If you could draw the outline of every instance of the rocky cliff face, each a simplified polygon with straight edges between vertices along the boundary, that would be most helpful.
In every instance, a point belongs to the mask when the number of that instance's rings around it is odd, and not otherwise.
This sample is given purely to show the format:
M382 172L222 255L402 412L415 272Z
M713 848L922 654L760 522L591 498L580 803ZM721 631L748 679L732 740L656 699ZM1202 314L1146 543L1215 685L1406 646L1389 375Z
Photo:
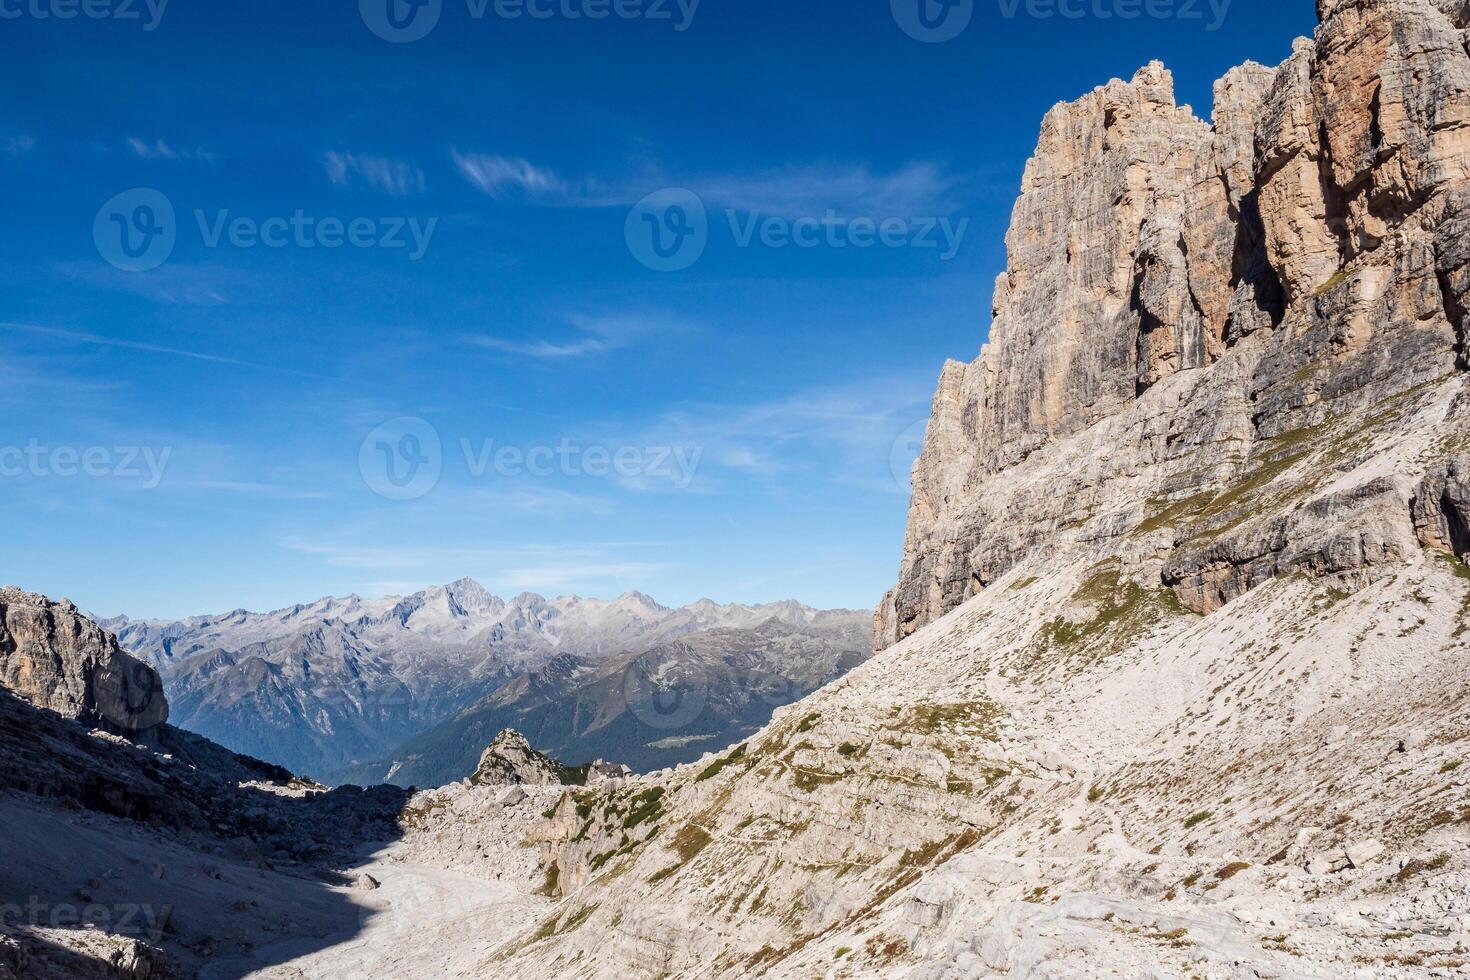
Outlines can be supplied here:
M1464 487L1443 465L1466 445L1445 444L1379 486L1328 479L1355 462L1345 443L1391 424L1394 412L1433 399L1434 385L1464 371L1470 265L1470 59L1466 47L1467 8L1458 0L1323 0L1321 29L1278 68L1236 68L1217 84L1213 127L1175 104L1170 74L1157 63L1050 112L1007 235L1010 263L997 284L989 343L975 363L944 369L923 456L914 470L914 493L899 584L880 606L876 626L880 649L912 633L979 593L1029 556L1058 553L1078 541L1113 540L1140 583L1165 582L1191 607L1208 611L1272 575L1370 570L1414 548L1416 501L1446 480ZM1304 506L1268 526L1261 516L1287 491Z
M915 487L901 582L877 613L880 656L776 716L761 733L692 767L567 794L535 832L556 908L484 962L505 975L968 977L988 976L1417 977L1464 969L1470 934L1466 704L1470 702L1469 534L1470 378L1465 361L1470 7L1427 0L1348 0L1319 4L1322 26L1277 69L1247 64L1218 83L1213 126L1175 105L1169 73L1156 64L1049 113L1017 205L989 343L977 362L945 367Z
M0 588L0 686L15 692L39 706L72 719L123 732L143 733L166 722L170 710L157 672L121 650L115 637L82 615L70 601L53 602L44 597L10 587Z

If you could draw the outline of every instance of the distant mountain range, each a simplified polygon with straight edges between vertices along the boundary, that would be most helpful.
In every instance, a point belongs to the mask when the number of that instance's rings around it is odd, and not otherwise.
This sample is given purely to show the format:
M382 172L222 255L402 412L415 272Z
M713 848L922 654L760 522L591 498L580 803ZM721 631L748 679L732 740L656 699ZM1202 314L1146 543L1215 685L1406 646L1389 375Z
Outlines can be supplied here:
M720 605L708 600L673 610L636 591L610 601L525 594L507 601L468 579L405 596L328 598L267 613L239 611L175 621L100 619L125 649L157 668L165 683L174 723L237 750L331 782L436 785L469 775L484 747L505 727L519 727L540 748L575 764L602 756L645 771L683 762L737 740L765 723L775 708L798 699L861 663L871 652L871 617L865 612L815 610L793 601L754 606Z

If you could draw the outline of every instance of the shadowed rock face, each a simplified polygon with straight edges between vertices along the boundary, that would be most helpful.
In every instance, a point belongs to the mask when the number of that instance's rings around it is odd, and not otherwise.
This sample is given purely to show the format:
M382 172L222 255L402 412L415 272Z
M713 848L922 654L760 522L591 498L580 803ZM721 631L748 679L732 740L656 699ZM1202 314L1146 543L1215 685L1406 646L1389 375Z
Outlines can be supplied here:
M154 669L121 650L114 636L87 619L68 601L54 602L42 596L7 587L0 590L0 685L65 717L127 733L141 733L155 728L168 720L169 708L159 676Z
M1369 407L1424 403L1429 384L1464 371L1470 290L1470 69L1464 0L1323 0L1320 29L1275 70L1250 63L1217 82L1213 126L1175 104L1171 76L1156 63L1048 113L1008 233L1009 266L997 283L989 343L974 364L949 363L942 375L923 456L915 467L913 498L900 580L876 613L877 646L885 648L962 604L1029 556L1051 553L1071 540L1121 538L1139 531L1158 547L1123 556L1128 572L1144 584L1168 584L1187 605L1205 612L1282 572L1333 574L1371 569L1414 547L1416 482L1434 479L1461 445L1377 485L1302 493L1302 512L1259 524L1260 492L1303 454L1348 448L1357 432L1332 431L1333 423Z

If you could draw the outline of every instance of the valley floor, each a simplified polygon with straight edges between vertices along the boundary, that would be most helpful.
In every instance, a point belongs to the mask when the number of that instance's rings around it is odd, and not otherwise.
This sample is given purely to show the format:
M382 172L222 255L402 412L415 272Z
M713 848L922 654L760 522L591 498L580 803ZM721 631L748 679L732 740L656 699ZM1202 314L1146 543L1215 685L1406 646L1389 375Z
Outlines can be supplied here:
M485 976L476 969L502 941L536 923L538 908L512 884L400 861L401 844L378 851L357 872L379 882L380 887L366 892L348 884L336 890L361 911L359 924L329 939L330 945L289 940L263 947L252 954L209 964L199 974L200 980L410 980Z

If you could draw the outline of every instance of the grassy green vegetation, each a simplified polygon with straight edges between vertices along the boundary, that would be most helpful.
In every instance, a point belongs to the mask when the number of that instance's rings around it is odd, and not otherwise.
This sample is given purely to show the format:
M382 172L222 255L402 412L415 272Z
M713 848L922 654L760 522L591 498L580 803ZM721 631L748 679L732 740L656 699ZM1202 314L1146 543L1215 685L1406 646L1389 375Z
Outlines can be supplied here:
M1449 854L1442 853L1428 860L1412 859L1395 876L1396 882L1403 883L1420 874L1441 870L1449 864L1451 859Z
M1314 296L1320 298L1333 290L1333 289L1347 280L1351 274L1349 271L1344 269L1337 272L1316 289Z
M1202 811L1188 817L1184 822L1185 829L1192 829L1210 820L1215 815L1209 811Z
M594 904L581 907L574 913L563 920L555 915L543 921L533 935L531 941L535 942L573 931L582 925L596 910L598 906Z
M546 868L544 880L542 886L536 890L535 894L550 897L555 897L559 886L559 876L560 870L558 864L552 863Z
M694 824L690 824L681 828L675 836L671 845L683 863L688 863L700 854L712 841L712 836L703 828Z
M1193 521L1199 517L1217 495L1212 491L1204 491L1171 503L1166 497L1155 497L1148 502L1147 509L1150 515L1136 528L1135 535L1145 535L1166 528Z
M712 836L701 827L691 824L680 829L670 845L679 858L677 863L657 872L647 880L652 885L671 877L696 858L712 841Z
M952 703L914 705L904 711L898 727L902 730L920 734L974 735L993 740L997 733L996 723L1002 715L998 705L988 699L975 701Z
M745 757L747 749L746 745L742 743L729 753L709 765L696 776L695 782L702 782L715 777L727 767L741 760Z
M1080 668L1123 649L1153 626L1169 618L1190 615L1171 589L1146 589L1122 575L1118 563L1109 562L1098 566L1074 594L1074 603L1092 610L1090 618L1078 622L1061 616L1042 625L1019 665L1022 670L1031 670L1059 656L1074 662L1073 666Z
M1233 862L1223 867L1214 874L1218 882L1228 880L1243 871L1248 869L1251 865L1246 862Z
M792 766L792 782L794 786L804 792L810 793L823 786L832 784L841 780L842 776L838 774L819 772Z
M631 801L631 807L623 822L624 829L630 830L646 822L655 821L662 815L662 802L666 792L662 786L655 786L634 796Z

